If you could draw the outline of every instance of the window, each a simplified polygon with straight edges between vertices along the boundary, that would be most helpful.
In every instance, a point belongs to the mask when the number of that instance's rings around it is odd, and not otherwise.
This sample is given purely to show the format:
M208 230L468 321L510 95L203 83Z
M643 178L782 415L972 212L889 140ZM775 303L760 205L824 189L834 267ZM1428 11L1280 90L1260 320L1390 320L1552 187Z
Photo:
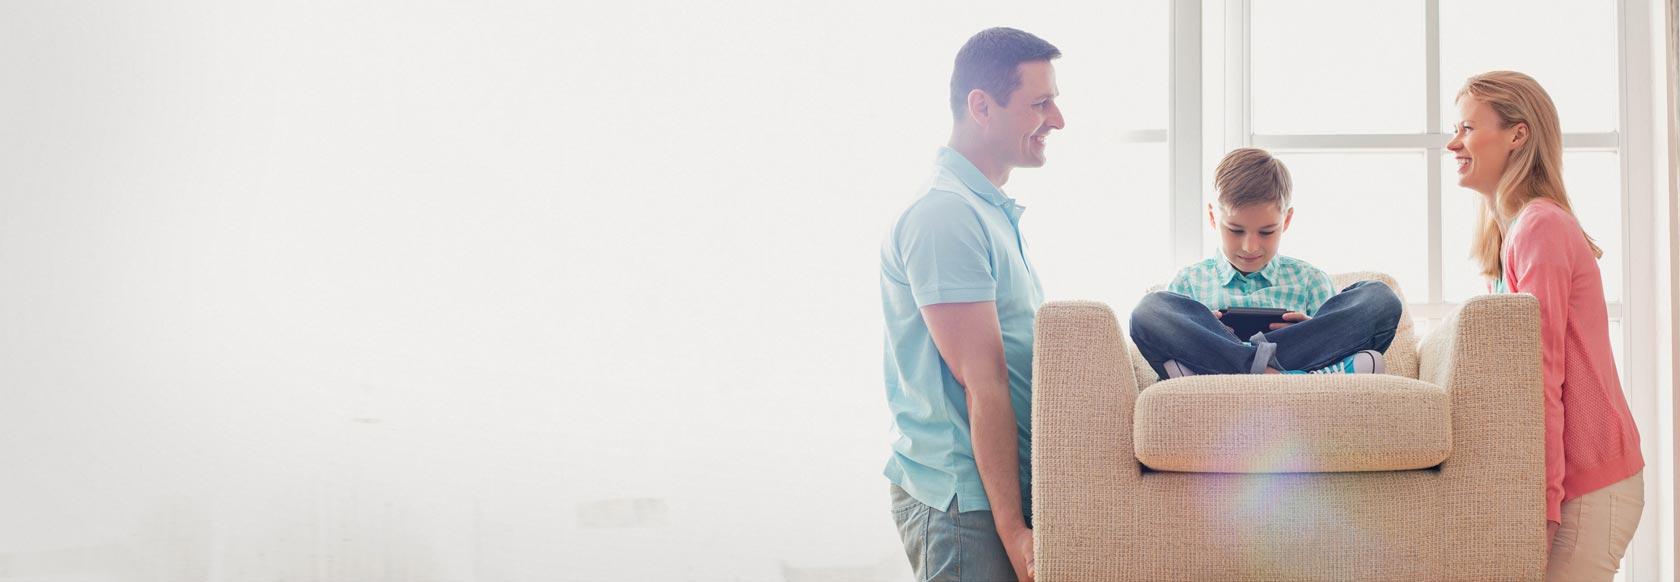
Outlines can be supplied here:
M1005 190L1029 207L1022 227L1049 300L1078 298L1102 301L1119 309L1136 303L1151 285L1167 283L1177 267L1168 254L1138 251L1157 247L1168 237L1169 223L1158 218L1167 215L1169 202L1168 97L1169 5L1165 2L1118 3L1046 19L1041 28L1019 25L1061 47L1065 55L1056 62L1061 107L1068 122L1065 130L1051 134L1046 168L1015 170ZM943 63L955 47L930 48Z
M1611 318L1612 340L1625 390L1645 438L1647 463L1657 467L1666 457L1655 441L1662 421L1654 414L1659 384L1654 379L1654 352L1631 338L1655 338L1649 324L1654 289L1633 283L1629 266L1650 256L1629 241L1649 241L1649 225L1629 218L1636 203L1649 209L1651 159L1644 142L1650 101L1628 87L1646 86L1645 2L1604 0L1566 3L1492 2L1313 2L1302 0L1234 0L1211 5L1204 62L1217 63L1222 98L1206 118L1225 129L1205 140L1204 159L1214 159L1230 148L1253 145L1270 149L1290 166L1296 181L1296 222L1283 250L1311 248L1309 259L1330 271L1377 269L1396 276L1421 331L1427 332L1459 302L1487 289L1468 253L1477 195L1457 186L1450 152L1444 149L1458 112L1453 99L1467 77L1487 70L1508 69L1529 73L1548 89L1559 110L1565 145L1565 182L1580 221L1606 252L1600 263ZM1647 520L1631 546L1621 574L1624 579L1656 579L1662 566L1657 544L1659 511L1646 511ZM1654 492L1661 477L1647 477Z

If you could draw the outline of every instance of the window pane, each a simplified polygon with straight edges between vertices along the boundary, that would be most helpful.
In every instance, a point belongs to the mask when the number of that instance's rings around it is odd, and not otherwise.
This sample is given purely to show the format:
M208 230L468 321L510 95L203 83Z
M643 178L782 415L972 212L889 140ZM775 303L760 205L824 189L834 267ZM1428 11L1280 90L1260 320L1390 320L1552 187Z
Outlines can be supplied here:
M1410 133L1425 130L1425 48L1423 2L1321 2L1271 0L1251 4L1252 124L1255 134L1382 133Z
M1160 130L1165 128L1168 117L1168 4L1164 2L1098 3L1072 14L1059 11L1046 19L1041 10L1026 10L1038 13L1045 21L1032 27L1016 24L1054 43L1064 54L1055 64L1060 95L1057 100L1069 123L1064 133L1110 134L1110 130Z
M1426 245L1420 244L1427 227L1424 154L1419 152L1306 153L1280 152L1276 155L1288 165L1294 184L1294 216L1280 252L1305 260L1330 273L1371 270L1384 272L1396 278L1409 302L1427 299L1428 254Z
M1123 143L1115 137L1136 130L1165 130L1168 119L1168 2L1090 4L1074 14L1052 14L1006 3L976 14L988 23L998 11L1020 11L1007 20L1056 44L1065 55L1055 62L1061 105L1068 127L1051 135L1046 168L1014 171L1005 190L1029 209L1022 218L1022 230L1048 299L1087 299L1105 302L1121 314L1128 313L1149 286L1168 282L1174 272L1170 253L1139 251L1162 248L1170 239L1167 144L1163 143Z
M1608 328L1613 356L1619 378L1623 383L1624 393L1627 389L1627 371L1624 364L1624 331L1622 321L1618 319L1611 319Z
M1164 143L1126 144L1102 148L1067 142L1056 160L1056 171L1020 172L1023 179L1018 185L1012 181L1010 190L1031 208L1022 218L1022 228L1029 244L1029 254L1039 271L1048 299L1088 299L1106 302L1119 313L1127 313L1150 286L1168 283L1178 265L1171 264L1171 252L1158 252L1169 239L1167 149Z
M1447 301L1459 301L1488 292L1487 282L1480 274L1479 264L1470 256L1473 237L1479 210L1484 203L1482 196L1474 191L1458 186L1453 156L1449 151L1443 158L1442 207L1442 263L1443 299Z
M1457 117L1453 99L1467 77L1494 69L1518 70L1534 77L1547 89L1559 111L1561 125L1565 132L1595 132L1614 131L1618 124L1617 2L1610 0L1595 0L1564 2L1533 2L1513 0L1479 0L1471 2L1440 2L1443 127ZM1537 42L1537 39L1557 39L1553 42Z
M1622 204L1619 155L1615 152L1595 151L1577 152L1566 152L1564 162L1565 183L1573 209L1586 232L1604 252L1599 265L1604 282L1607 301L1621 301L1624 255L1622 241Z
M1622 296L1623 260L1621 218L1621 197L1619 156L1615 152L1593 151L1566 151L1564 158L1565 186L1571 199L1571 204L1585 230L1605 252L1599 263L1607 301L1620 301ZM1457 176L1451 172L1453 161L1450 151L1443 158L1442 208L1443 281L1445 301L1459 301L1488 291L1476 263L1468 257L1481 196L1457 185Z

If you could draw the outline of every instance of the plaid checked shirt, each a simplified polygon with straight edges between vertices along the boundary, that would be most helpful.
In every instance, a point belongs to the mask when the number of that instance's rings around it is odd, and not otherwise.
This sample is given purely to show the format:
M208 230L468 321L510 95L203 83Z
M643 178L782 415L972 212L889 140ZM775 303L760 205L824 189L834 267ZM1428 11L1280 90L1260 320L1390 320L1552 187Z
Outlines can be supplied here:
M1204 260L1186 267L1179 272L1167 290L1193 298L1213 310L1233 307L1281 308L1304 313L1311 316L1336 292L1331 279L1325 272L1304 261L1277 254L1262 270L1245 275L1238 271L1222 256Z

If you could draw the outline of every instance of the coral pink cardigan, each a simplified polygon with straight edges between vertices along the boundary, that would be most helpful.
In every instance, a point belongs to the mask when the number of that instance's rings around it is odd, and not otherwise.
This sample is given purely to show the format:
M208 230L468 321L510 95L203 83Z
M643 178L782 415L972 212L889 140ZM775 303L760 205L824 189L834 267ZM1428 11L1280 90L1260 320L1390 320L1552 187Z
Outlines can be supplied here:
M1576 219L1550 200L1538 199L1527 204L1509 229L1502 252L1502 276L1510 292L1530 293L1539 299L1545 405L1545 460L1548 521L1559 522L1562 501L1576 498L1632 476L1643 468L1638 432L1623 394L1610 345L1606 306L1599 266Z

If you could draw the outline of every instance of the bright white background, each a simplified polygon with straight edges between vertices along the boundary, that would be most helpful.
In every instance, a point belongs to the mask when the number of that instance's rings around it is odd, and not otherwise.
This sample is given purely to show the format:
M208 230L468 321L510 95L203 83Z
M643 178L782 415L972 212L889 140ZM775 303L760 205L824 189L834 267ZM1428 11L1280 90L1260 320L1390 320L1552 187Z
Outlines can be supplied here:
M880 473L890 438L880 374L879 241L892 217L910 201L951 126L946 90L954 51L977 29L1004 24L1039 33L1066 53L1056 64L1068 129L1051 135L1047 168L1017 171L1007 190L1029 208L1022 223L1050 298L1100 299L1122 310L1173 272L1168 151L1168 3L762 2L596 4L423 2L13 2L0 5L0 581L130 581L907 580ZM1420 81L1368 92L1387 69L1423 75L1416 27L1336 28L1383 5L1325 11L1255 10L1253 130L1259 134L1424 132ZM1284 250L1334 269L1378 268L1410 282L1444 276L1447 302L1475 291L1454 224L1442 227L1449 261L1432 274L1426 248L1395 238L1360 249L1334 243L1370 225L1337 217L1372 211L1415 231L1426 228L1424 153L1420 151L1292 152L1300 227ZM1582 51L1516 52L1565 107L1566 131L1616 131L1614 92L1600 69L1616 48L1613 32L1579 37ZM1457 27L1496 15L1452 13L1442 24L1443 78L1455 79L1510 60L1488 46L1464 48ZM1571 191L1617 192L1615 152L1571 154ZM1585 217L1617 253L1619 206L1595 203ZM1601 8L1536 24L1604 21ZM1390 99L1361 105L1348 92ZM1463 201L1449 182L1444 204Z
M899 580L909 575L889 514L882 467L890 440L882 383L877 249L888 222L911 199L951 126L945 93L955 49L977 29L1006 23L1052 38L1069 56L1058 63L1069 129L1051 138L1052 172L1023 172L1009 191L1030 208L1024 221L1051 297L1090 297L1127 305L1172 268L1152 247L1165 239L1165 145L1119 143L1119 132L1165 128L1166 5L1029 7L1019 3L778 3L241 3L6 2L0 9L0 468L0 580Z

